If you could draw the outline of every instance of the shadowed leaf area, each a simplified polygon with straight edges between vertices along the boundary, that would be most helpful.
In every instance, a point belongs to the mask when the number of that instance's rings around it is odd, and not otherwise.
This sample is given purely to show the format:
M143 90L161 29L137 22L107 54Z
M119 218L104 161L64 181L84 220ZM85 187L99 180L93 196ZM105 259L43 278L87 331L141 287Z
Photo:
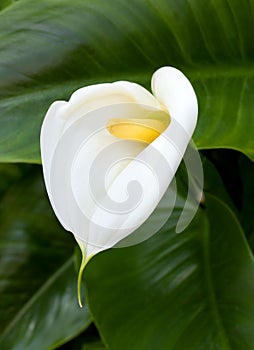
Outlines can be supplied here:
M71 235L62 229L54 216L46 195L40 168L28 166L20 168L15 165L9 165L1 168L0 175L11 174L13 183L7 187L1 199L0 206L0 313L0 349L21 349L38 350L47 349L65 342L84 330L90 322L90 316L86 306L81 310L77 304L76 277L73 258L74 241Z

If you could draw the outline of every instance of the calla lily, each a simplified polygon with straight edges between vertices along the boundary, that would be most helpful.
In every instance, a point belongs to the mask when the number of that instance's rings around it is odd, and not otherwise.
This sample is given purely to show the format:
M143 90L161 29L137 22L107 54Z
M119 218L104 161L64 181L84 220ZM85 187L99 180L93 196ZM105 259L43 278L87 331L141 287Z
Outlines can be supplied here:
M152 94L138 84L125 81L94 85L82 88L73 93L69 102L59 101L53 103L46 114L41 131L41 153L44 177L47 191L55 214L65 229L72 232L81 248L83 256L79 277L79 289L82 272L89 259L98 252L111 247L137 229L150 215L156 207L172 180L194 131L197 119L198 107L195 93L188 79L178 70L172 67L163 67L156 71L152 78Z

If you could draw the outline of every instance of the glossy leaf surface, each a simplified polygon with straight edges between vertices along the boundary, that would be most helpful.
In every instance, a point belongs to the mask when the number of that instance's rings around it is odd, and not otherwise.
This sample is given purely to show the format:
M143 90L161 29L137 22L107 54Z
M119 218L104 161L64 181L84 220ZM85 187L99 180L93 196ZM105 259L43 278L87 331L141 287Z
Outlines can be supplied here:
M241 350L254 348L253 318L254 306L252 296L254 289L254 262L245 240L240 226L232 211L224 204L213 197L207 196L205 209L201 210L196 218L184 233L178 234L174 233L174 226L177 219L177 211L162 231L146 242L135 247L111 250L102 254L89 263L86 273L86 282L89 303L96 322L106 342L111 350L124 349L142 349L151 350L156 348L172 350L184 349L193 350L199 349L210 350L228 349Z
M39 145L39 133L42 120L50 104L57 99L69 99L71 93L78 88L90 84L124 79L138 82L149 87L151 74L160 66L171 65L181 69L190 79L196 90L200 106L199 122L194 137L196 143L199 148L231 148L239 150L254 159L254 140L250 131L254 128L252 92L254 88L253 75L254 44L253 40L254 16L254 1L249 1L242 3L237 0L229 1L216 0L206 3L202 0L158 0L102 1L75 0L71 3L67 0L42 0L38 2L31 0L21 0L6 8L0 15L0 52L0 161L13 161L40 162Z

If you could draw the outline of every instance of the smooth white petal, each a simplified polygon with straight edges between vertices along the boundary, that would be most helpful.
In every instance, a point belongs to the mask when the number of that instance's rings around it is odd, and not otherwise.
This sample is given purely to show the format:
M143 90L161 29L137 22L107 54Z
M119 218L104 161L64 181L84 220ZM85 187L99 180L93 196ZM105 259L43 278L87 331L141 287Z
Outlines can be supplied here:
M50 107L42 127L41 138L42 160L46 185L52 205L57 216L64 227L72 232L85 249L88 257L114 245L141 225L154 210L170 184L179 165L192 134L197 120L197 102L195 93L188 79L176 68L166 67L155 72L152 81L152 88L156 98L138 84L123 82L91 86L80 89L73 94L69 102L57 102ZM134 141L118 140L106 131L107 120L114 118L146 118L159 111L167 110L171 118L171 122L166 130L148 146ZM113 167L105 174L105 165L109 159L113 161Z
M151 144L142 151L119 175L112 185L109 190L110 195L118 202L124 202L122 194L128 183L135 179L142 187L144 197L140 203L129 214L124 216L119 213L111 217L99 208L95 211L93 221L101 219L105 227L100 233L96 232L96 226L90 226L91 235L94 244L103 244L106 246L111 246L132 232L142 224L151 214L166 191L173 178L182 159L195 127L197 119L198 107L195 93L189 81L181 72L174 68L166 67L155 72L152 82L152 87L154 92L160 103L164 105L171 117L171 122L166 130ZM148 169L154 170L154 179L150 178ZM140 169L141 163L144 165Z
M141 225L149 216L156 206L170 184L181 161L196 124L197 116L197 103L196 96L192 87L187 78L179 71L173 68L167 67L156 72L153 78L153 89L156 95L165 106L171 117L171 122L168 128L150 145L131 162L118 177L108 191L118 202L125 199L120 197L123 189L131 180L136 179L142 187L144 194L149 194L126 216L118 214L110 219L108 215L98 208L94 215L97 219L102 218L105 225L110 223L112 226L96 234L96 227L91 235L98 240L97 244L112 245ZM148 169L156 170L154 179L149 178ZM142 170L139 162L143 162ZM114 228L119 224L119 229ZM157 186L153 181L157 180Z
M130 110L131 112L133 104L145 105L154 108L160 107L159 103L154 96L141 86L137 84L123 81L120 82L94 85L82 88L74 92L69 102L63 101L57 101L52 104L49 109L42 124L40 141L41 147L41 153L44 176L47 190L51 203L56 214L61 223L68 231L72 228L67 224L65 219L59 213L59 211L52 199L49 177L50 179L51 164L54 153L59 141L65 132L75 122L93 110L97 110L103 107L117 104L131 104ZM116 118L130 116L127 105L122 115L116 115ZM108 115L107 119L113 116ZM141 114L137 114L137 119ZM99 116L94 116L98 118Z
M59 116L63 107L68 103L64 101L55 101L50 107L44 119L43 124L41 130L41 155L43 167L48 171L44 172L45 179L48 184L48 180L49 170L52 158L53 153L59 139L59 135L61 135L65 124L63 120Z
M83 118L80 118L68 128L61 138L56 148L52 161L50 178L51 200L57 216L62 223L64 221L66 227L78 237L81 241L90 241L90 231L89 225L93 212L98 204L105 191L101 193L97 191L97 195L91 192L91 182L95 179L94 189L100 185L104 186L103 179L106 183L108 187L127 164L121 164L107 174L101 169L102 163L96 160L98 156L103 156L107 166L107 160L111 157L112 162L120 160L124 157L130 160L134 158L145 148L145 144L141 143L118 139L109 134L105 128L109 115L113 118L120 115L124 115L127 118L138 116L149 113L154 109L140 105L127 103L129 104L117 104L104 107L86 114ZM92 170L96 173L91 177ZM101 176L100 180L95 178Z
M62 109L67 103L66 101L55 101L50 107L44 119L41 130L40 139L41 158L45 183L49 198L55 213L57 213L57 209L53 203L50 188L50 175L52 158L60 136L63 132L65 121L60 117ZM69 230L69 228L62 219L58 217L61 223L65 229Z
M142 159L138 155L117 177L110 187L107 193L110 200L106 197L101 200L102 205L97 207L91 221L90 230L90 238L89 243L103 246L106 248L112 246L134 230L145 221L147 217L151 214L151 210L155 208L158 203L160 195L160 186L158 177L150 166L146 164L146 160ZM99 225L102 229L97 229Z
M171 119L175 119L185 130L191 137L195 128L197 120L198 110L198 105L196 95L193 88L191 84L184 74L176 68L170 67L164 67L157 70L153 75L151 84L153 93L160 103L164 105L169 112L171 117Z
M93 85L79 89L73 93L69 102L63 101L55 101L50 107L44 119L41 130L41 150L43 167L45 168L45 173L47 185L48 185L48 168L50 168L52 157L57 144L64 132L70 125L90 111L95 110L108 105L126 103L136 103L142 105L150 106L154 108L160 108L160 104L154 97L154 96L141 86L137 84L124 81L119 82Z
M99 207L97 207L92 219L93 223L100 223L104 230L98 230L97 226L93 224L90 225L90 243L99 246L111 247L124 238L136 229L149 217L156 207L167 189L175 173L175 167L172 168L167 158L163 153L164 149L155 147L154 148L153 143L139 153L133 161L128 164L111 185L108 191L108 195L117 203L119 209L114 212L106 211ZM181 158L177 150L173 157L178 160ZM164 147L170 147L171 143L165 142ZM105 200L105 207L107 208L107 200ZM171 150L171 155L174 153Z
M94 85L82 88L74 92L70 99L69 103L65 106L62 117L66 120L65 129L69 127L74 122L79 118L84 116L87 113L91 111L108 105L124 103L139 104L153 107L154 108L160 108L160 104L153 95L141 86L137 84L126 81L119 81L119 82Z
M170 167L174 175L184 155L186 149L194 131L196 125L198 113L198 106L196 94L191 84L184 74L176 68L170 67L163 67L155 72L152 78L152 89L154 94L157 98L166 108L171 117L171 121L167 129L153 142L151 146L157 149L165 158L170 166ZM171 176L167 179L171 182L172 178ZM147 151L149 152L149 146Z

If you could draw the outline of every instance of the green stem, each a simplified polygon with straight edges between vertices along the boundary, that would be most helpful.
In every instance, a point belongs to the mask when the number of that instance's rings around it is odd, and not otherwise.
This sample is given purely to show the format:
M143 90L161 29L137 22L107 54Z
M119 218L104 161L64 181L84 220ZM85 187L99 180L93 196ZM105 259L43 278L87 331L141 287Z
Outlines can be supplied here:
M82 255L82 259L78 275L77 285L77 289L78 303L81 309L83 307L81 293L81 286L83 273L86 266L88 262L89 262L93 255L92 255L88 257L86 256L84 247L81 241L80 241L76 239L79 246L81 250Z
M85 254L83 249L81 249L82 255L82 259L78 275L77 287L78 301L80 308L84 307L83 306L82 304L81 289L81 285L83 273L84 269L86 265L86 259Z

